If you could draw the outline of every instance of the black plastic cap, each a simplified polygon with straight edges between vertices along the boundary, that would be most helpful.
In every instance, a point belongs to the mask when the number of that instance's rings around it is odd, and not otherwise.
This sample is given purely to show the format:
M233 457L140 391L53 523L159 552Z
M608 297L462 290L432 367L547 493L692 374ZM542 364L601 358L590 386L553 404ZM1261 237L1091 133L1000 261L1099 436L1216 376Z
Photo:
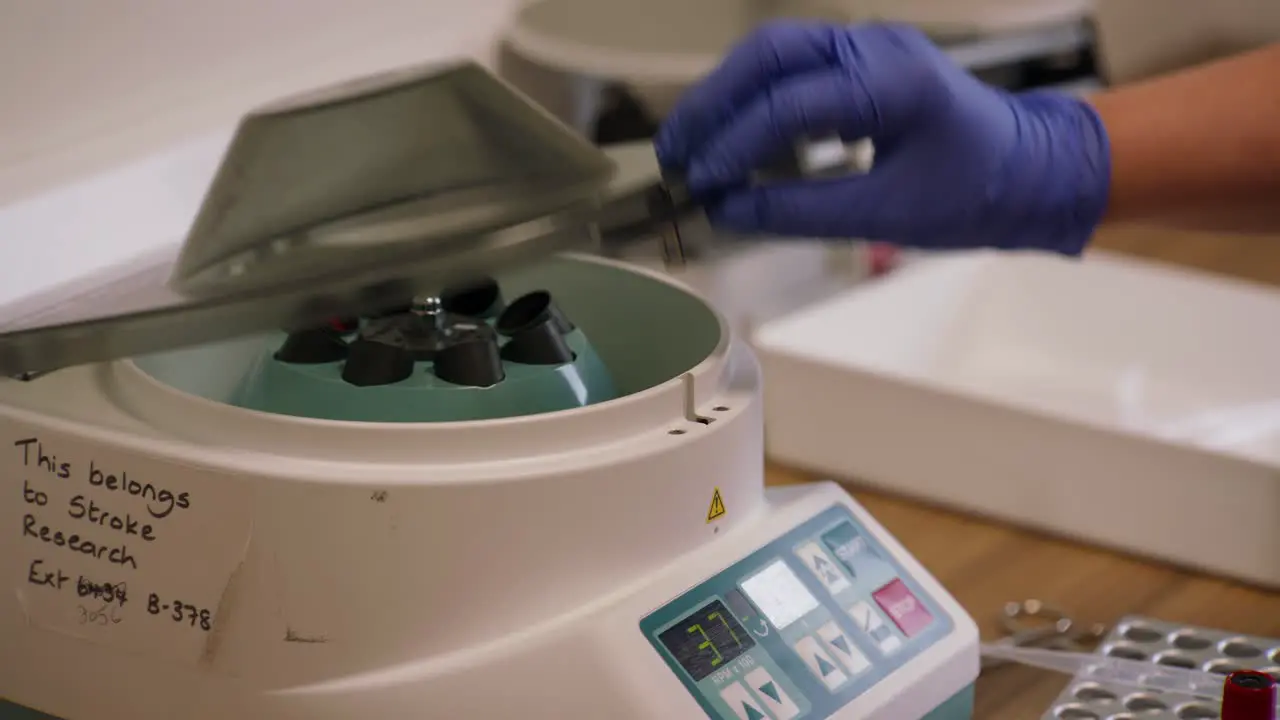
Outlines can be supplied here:
M340 361L348 357L348 347L345 341L332 330L325 328L319 328L290 333L280 348L274 353L274 358L282 363L305 365L313 365L330 363Z
M342 377L349 384L362 387L387 385L399 382L411 376L414 369L414 359L412 353L407 349L365 339L358 339L349 346L348 358L343 368Z
M410 349L411 355L416 362L430 362L435 358L439 351L433 346L423 346Z
M441 307L446 313L473 318L491 318L500 314L505 309L500 287L496 280L486 277L452 288L445 289L440 295Z
M494 325L497 332L508 337L513 337L523 331L550 322L557 332L566 334L576 329L554 302L549 292L540 290L528 293L518 298L505 308Z
M553 323L559 332L563 334L569 334L575 330L575 326L561 310L558 305L552 303L550 310Z
M352 333L359 329L359 322L358 318L342 317L334 317L329 322L329 328L335 332L341 334L347 334Z
M412 302L406 302L383 307L381 310L370 313L367 317L374 319L381 319L410 313L413 307Z
M490 387L499 383L506 377L497 343L492 337L474 337L445 347L437 352L434 359L433 372L439 379L457 385L471 387Z
M559 332L552 321L548 319L540 325L522 330L513 336L501 349L501 356L504 360L525 365L561 365L572 362L576 357L568 345L563 334Z
M1275 681L1269 677L1260 673L1252 674L1235 673L1231 677L1231 682L1236 685L1249 689L1265 689L1270 687L1275 684Z

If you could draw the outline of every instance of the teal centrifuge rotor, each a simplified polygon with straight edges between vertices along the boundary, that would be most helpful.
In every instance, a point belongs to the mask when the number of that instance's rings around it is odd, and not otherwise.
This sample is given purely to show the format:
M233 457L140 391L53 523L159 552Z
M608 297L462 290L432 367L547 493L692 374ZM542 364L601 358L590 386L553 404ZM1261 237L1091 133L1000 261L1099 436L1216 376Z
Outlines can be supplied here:
M615 398L616 390L610 373L583 331L572 323L545 289L528 292L506 305L498 281L486 277L360 320L336 319L327 325L267 338L261 353L230 402L246 409L315 419L362 422L457 422L521 416L575 408Z

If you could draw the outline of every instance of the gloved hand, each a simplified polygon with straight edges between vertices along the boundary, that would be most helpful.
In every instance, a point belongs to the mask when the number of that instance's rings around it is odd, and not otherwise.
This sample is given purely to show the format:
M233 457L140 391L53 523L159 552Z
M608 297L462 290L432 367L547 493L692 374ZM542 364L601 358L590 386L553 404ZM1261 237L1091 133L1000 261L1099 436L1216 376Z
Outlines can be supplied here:
M984 84L954 64L920 32L905 26L876 24L847 26L781 21L764 27L731 51L720 67L684 95L654 139L662 167L683 172L692 195L704 202L713 225L738 233L790 236L860 238L922 248L1034 248L1078 255L1104 214L1110 181L1110 150L1105 130L1091 106L1073 97L1044 92L1012 94ZM752 173L777 162L800 141L838 136L849 142L870 137L876 149L870 173L753 184Z

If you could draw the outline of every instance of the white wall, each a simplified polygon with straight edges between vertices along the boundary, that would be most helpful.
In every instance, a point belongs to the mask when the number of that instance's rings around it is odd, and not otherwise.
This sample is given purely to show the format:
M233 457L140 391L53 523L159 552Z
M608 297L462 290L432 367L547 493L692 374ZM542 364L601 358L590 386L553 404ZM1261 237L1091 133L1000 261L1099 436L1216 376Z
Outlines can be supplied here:
M0 0L0 206L86 172L101 169L186 137L231 124L246 108L346 76L462 54L492 63L493 43L519 0Z
M1168 72L1225 55L1280 41L1280 0L1096 0L1096 11L1100 34L1100 47L1105 73L1113 83L1124 83Z

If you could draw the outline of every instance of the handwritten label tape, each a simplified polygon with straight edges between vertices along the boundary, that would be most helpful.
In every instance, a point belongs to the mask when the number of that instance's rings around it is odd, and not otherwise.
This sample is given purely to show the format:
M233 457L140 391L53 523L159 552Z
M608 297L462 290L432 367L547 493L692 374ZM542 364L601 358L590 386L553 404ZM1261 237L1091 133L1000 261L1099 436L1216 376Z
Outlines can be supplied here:
M234 477L138 455L57 434L36 431L0 419L0 488L9 495L0 504L8 518L12 540L4 545L7 568L30 625L94 642L183 662L198 663L213 632L223 593L246 554L251 532L251 490Z

